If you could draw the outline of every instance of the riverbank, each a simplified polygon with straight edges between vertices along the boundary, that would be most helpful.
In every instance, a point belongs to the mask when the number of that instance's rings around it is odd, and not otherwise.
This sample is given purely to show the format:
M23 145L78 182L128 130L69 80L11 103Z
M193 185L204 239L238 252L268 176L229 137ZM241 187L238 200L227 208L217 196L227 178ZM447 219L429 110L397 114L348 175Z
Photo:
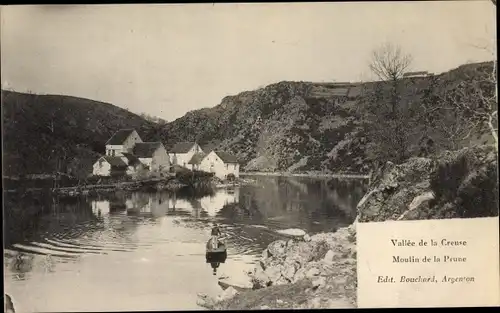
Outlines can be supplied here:
M75 186L67 187L53 188L52 192L56 194L72 196L83 195L87 195L92 193L105 192L112 192L120 190L127 191L161 191L165 190L174 191L190 186L189 185L182 183L177 179L172 177L172 178L151 179L134 181L117 182L110 184L99 184Z
M26 186L18 185L13 188L6 188L3 192L10 193L50 193L63 196L81 196L92 195L98 193L104 193L120 191L146 191L150 192L159 191L169 191L174 192L185 188L202 192L215 189L236 187L254 183L255 181L249 178L239 178L233 181L225 181L212 177L204 176L200 177L194 176L189 177L185 176L178 177L173 175L167 177L142 179L136 180L114 180L110 178L102 181L94 181L68 186L53 188L50 183L46 186L40 187L33 187L31 183Z
M332 173L312 172L302 173L278 172L242 172L239 176L272 176L295 177L301 177L324 178L329 178L352 179L369 179L370 175L364 174L347 174L340 173L336 174Z

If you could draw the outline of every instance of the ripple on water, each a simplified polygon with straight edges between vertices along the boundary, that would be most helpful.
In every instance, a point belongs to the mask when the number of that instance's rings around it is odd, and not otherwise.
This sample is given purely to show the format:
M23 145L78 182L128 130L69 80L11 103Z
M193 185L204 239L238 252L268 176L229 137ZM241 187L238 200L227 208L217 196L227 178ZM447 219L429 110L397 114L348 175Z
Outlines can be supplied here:
M40 255L50 255L55 257L64 258L75 258L82 254L80 253L64 251L57 251L41 247L35 246L37 245L23 244L14 244L12 247L15 251L24 253Z
M55 241L61 244L66 244L71 246L80 247L87 249L95 249L108 251L119 252L128 252L133 251L136 245L119 244L105 240L99 239L98 240L94 239L88 239L84 240L80 239L81 240L63 240Z

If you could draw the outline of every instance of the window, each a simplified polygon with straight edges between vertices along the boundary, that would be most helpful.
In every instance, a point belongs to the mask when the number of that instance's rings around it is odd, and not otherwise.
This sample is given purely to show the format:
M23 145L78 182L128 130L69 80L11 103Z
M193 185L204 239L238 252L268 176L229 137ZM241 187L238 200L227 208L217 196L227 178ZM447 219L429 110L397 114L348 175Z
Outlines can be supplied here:
M228 164L226 162L225 167L227 171L228 168Z

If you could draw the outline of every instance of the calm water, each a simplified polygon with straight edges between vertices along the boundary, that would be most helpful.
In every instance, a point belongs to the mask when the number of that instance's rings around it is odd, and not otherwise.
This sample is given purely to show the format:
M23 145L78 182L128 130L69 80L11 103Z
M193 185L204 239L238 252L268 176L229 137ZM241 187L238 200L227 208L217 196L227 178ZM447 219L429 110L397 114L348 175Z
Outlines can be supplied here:
M255 184L231 189L220 189L210 195L199 197L182 194L160 193L116 193L112 195L89 198L57 199L47 195L28 199L5 198L5 235L4 270L5 291L12 296L17 312L55 311L162 310L200 309L196 304L197 293L217 294L221 290L216 281L226 275L236 282L246 280L244 272L251 269L265 247L271 242L282 237L276 230L298 227L312 233L333 230L350 224L355 219L355 206L364 194L364 182L355 180L327 182L323 179L258 177ZM218 269L214 277L210 264L205 263L205 244L209 237L211 224L214 220L221 224L228 244L228 258Z

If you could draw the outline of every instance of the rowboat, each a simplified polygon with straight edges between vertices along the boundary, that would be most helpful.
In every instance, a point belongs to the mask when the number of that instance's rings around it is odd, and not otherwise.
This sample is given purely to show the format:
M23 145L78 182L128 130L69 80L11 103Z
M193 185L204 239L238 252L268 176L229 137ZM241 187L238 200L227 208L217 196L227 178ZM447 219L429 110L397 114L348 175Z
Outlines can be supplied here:
M224 242L219 241L218 245L214 248L212 244L212 238L211 238L207 241L206 248L206 262L209 263L224 263L227 257L227 250L226 246Z

